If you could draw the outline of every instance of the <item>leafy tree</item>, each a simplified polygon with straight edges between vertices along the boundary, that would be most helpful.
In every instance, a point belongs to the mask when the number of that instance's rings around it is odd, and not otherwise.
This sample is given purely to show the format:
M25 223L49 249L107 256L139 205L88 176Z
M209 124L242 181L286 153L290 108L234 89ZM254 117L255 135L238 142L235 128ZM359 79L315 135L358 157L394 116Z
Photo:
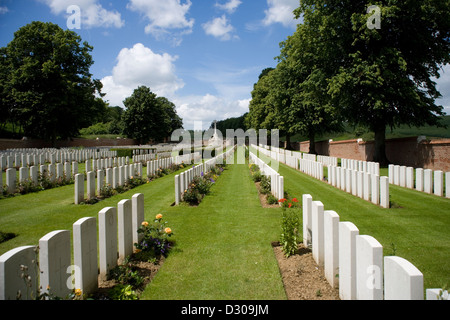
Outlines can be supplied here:
M320 42L315 45L321 49L320 54L327 59L323 62L335 69L333 75L327 79L327 88L333 104L339 107L340 114L352 124L366 126L375 133L375 147L374 160L384 165L388 163L385 152L385 133L388 126L392 129L403 124L414 126L428 125L438 125L443 108L435 104L435 100L441 96L432 77L439 77L440 67L450 62L450 0L385 0L381 1L353 0L336 1L314 0L302 0L300 8L295 11L297 16L303 15L305 25L310 25L315 29L314 36ZM369 5L377 5L381 10L381 28L369 28L367 23L372 17L372 13L366 13Z
M69 138L77 135L80 129L98 121L106 106L101 97L102 83L98 80L93 79L89 71L93 61L90 52L94 49L86 42L81 43L81 38L72 31L66 31L54 24L35 21L21 28L14 34L14 38L6 47L1 49L0 89L2 108L8 108L8 121L17 121L23 128L26 135L54 141L58 138ZM7 67L8 73L1 72Z
M174 103L170 102L167 98L163 97L157 97L157 100L160 106L163 111L164 119L164 124L162 136L167 137L171 135L173 131L183 127L183 123L181 118L178 115L176 111L176 107Z
M122 120L124 127L124 134L134 139L138 140L140 144L145 144L151 140L162 141L166 138L176 129L182 127L182 122L176 113L175 105L163 97L157 97L148 87L140 86L133 93L131 97L125 99L124 104L126 109L122 116Z
M260 129L272 129L275 123L274 119L275 115L275 110L273 105L270 105L270 101L268 100L268 96L270 92L272 84L272 73L274 72L274 68L267 68L262 71L259 77L258 83L254 84L254 88L251 94L252 95L252 99L249 104L249 112L245 120L246 128L252 128L257 131Z
M245 124L245 119L248 113L246 113L240 117L229 118L224 120L219 121L218 120L216 125L218 130L222 132L225 136L227 128L228 129L234 129L232 130L242 129L246 132L247 128ZM214 122L213 122L210 127L210 128L214 129Z
M277 67L279 75L277 80L278 86L274 88L275 93L280 96L285 105L280 114L284 118L278 122L284 125L286 131L291 134L300 133L310 139L310 153L315 154L315 137L326 132L331 132L340 129L340 120L327 92L327 78L333 75L333 66L329 62L331 58L329 53L324 52L318 32L316 23L312 21L309 23L299 24L295 33L285 41L281 43L281 54L278 58L280 62Z

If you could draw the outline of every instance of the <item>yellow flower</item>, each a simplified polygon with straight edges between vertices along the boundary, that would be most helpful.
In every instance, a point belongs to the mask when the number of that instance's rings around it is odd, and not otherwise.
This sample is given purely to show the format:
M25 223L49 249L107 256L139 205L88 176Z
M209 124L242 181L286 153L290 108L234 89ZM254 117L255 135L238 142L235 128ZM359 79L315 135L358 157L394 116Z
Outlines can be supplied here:
M172 230L169 228L165 228L165 233L170 234L172 233Z
M149 226L148 225L148 223L149 222L145 221L144 222L143 221L141 225L145 227Z
M156 214L156 219L158 219L158 220L163 218L162 214L158 214L157 216Z
M81 296L82 294L82 290L80 289L75 289L75 295L77 296Z

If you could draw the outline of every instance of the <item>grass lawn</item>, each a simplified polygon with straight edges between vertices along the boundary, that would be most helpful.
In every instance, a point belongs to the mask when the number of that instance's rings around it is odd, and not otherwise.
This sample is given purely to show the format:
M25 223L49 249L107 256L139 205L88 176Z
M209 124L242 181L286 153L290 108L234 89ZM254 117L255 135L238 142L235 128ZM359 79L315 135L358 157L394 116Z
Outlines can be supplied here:
M340 217L340 221L351 221L360 229L360 234L370 235L377 239L383 246L384 255L396 255L406 259L418 268L424 275L424 288L439 288L450 285L450 200L409 189L390 185L390 201L395 204L395 208L387 209L382 208L311 177L287 166L280 164L280 174L284 176L285 190L294 196L300 197L304 194L311 194L314 201L322 201L325 210L334 210Z
M142 299L194 300L253 299L277 300L286 298L276 259L270 242L279 238L281 209L261 209L257 191L250 177L247 165L230 165L212 188L212 194L206 197L199 207L189 207L185 205L168 208L161 213L166 217L176 234L177 246L154 279L143 294Z
M0 254L19 246L37 244L39 239L49 232L63 229L72 231L72 224L80 218L96 216L103 207L116 206L121 199L130 199L136 193L144 194L146 220L153 220L156 214L162 213L174 233L177 244L152 282L143 293L140 299L189 300L284 300L286 297L271 242L279 239L281 216L281 209L261 209L257 192L251 179L247 165L229 165L211 189L212 193L197 207L171 206L174 201L174 173L159 179L93 205L73 206L74 189L72 185L23 196L0 200L0 231L17 233L18 237L0 244ZM439 288L450 284L450 214L450 200L390 185L391 200L397 207L392 209L383 209L288 167L280 163L280 174L284 176L285 188L291 195L301 199L302 194L312 194L313 200L322 201L326 210L334 210L340 215L341 221L351 221L359 228L360 234L373 235L383 246L385 255L395 254L410 261L424 274L426 288Z
M101 201L93 205L74 205L74 184L29 194L17 196L0 200L0 231L5 232L12 232L18 234L15 238L0 244L0 255L11 249L20 246L37 244L40 238L52 231L59 230L72 230L72 224L82 217L96 217L99 211L106 207L115 206L123 199L130 199L136 193L144 194L146 218L150 218L153 210L160 210L164 206L168 206L174 201L173 182L174 173L158 179L148 184L143 185L126 192ZM80 164L79 173L84 172L84 164ZM146 168L144 168L144 177L146 177Z

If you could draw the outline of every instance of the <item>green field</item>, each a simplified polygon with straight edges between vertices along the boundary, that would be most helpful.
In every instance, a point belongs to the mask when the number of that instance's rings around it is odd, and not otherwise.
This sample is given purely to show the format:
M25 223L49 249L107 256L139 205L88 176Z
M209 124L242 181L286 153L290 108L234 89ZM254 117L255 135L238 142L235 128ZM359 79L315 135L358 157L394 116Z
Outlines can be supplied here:
M270 243L279 239L282 209L261 209L257 192L251 179L247 165L229 165L211 189L212 193L206 197L198 207L171 206L174 201L174 174L159 179L93 205L73 206L73 185L18 197L0 200L0 231L17 233L18 237L0 244L0 254L18 246L37 244L39 239L50 231L65 229L71 230L73 223L83 217L96 216L103 207L116 206L121 199L130 199L135 192L145 194L145 219L151 220L161 212L175 234L176 245L157 275L144 292L140 299L187 300L250 300L255 299L282 300L286 298L276 260ZM302 194L312 194L313 200L322 201L326 210L335 210L340 216L342 221L351 221L359 228L360 234L373 235L383 246L385 255L395 254L409 260L424 274L425 288L439 288L450 284L450 214L450 200L390 185L391 199L397 206L392 209L383 209L335 188L286 166L280 164L280 173L285 179L285 191L301 200Z

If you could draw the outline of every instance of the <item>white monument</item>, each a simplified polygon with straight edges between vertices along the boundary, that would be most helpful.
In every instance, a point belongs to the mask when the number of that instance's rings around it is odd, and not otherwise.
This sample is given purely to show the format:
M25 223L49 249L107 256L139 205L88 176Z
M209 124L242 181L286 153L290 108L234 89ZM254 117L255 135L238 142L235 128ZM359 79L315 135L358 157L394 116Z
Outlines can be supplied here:
M217 133L217 128L216 126L217 122L218 121L214 120L214 133L211 139L209 139L208 146L213 147L215 148L220 147L223 145L223 139L219 137L219 136Z

